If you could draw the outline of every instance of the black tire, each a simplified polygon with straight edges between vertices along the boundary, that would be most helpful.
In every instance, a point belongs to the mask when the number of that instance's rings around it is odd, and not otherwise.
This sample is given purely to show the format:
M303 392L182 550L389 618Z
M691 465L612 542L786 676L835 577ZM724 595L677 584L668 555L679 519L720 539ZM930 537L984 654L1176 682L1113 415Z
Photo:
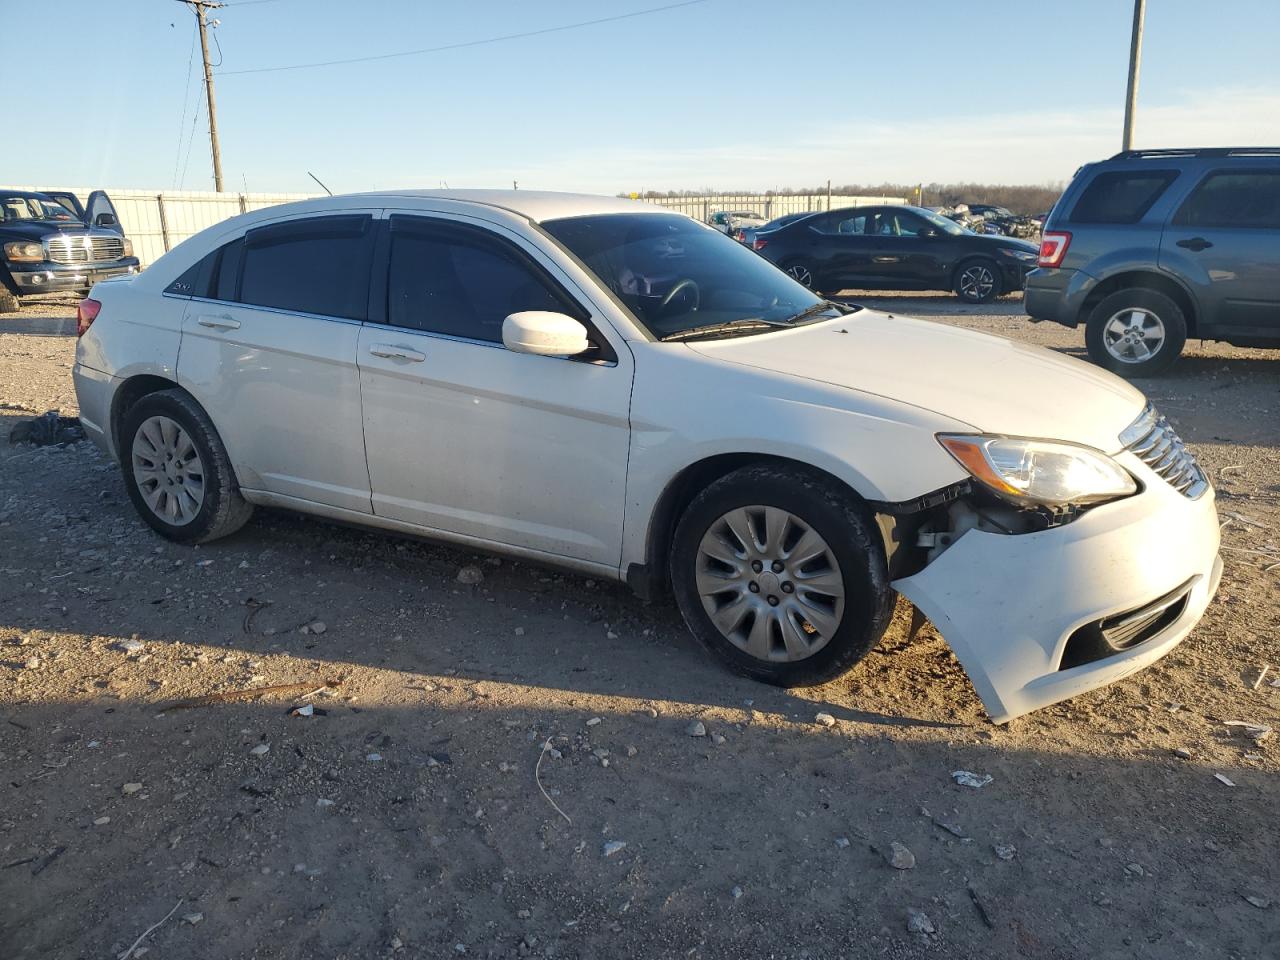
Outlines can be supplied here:
M253 513L253 506L242 497L226 450L207 414L189 394L177 389L147 394L124 413L119 432L119 456L125 486L130 498L141 517L157 532L173 541L192 544L209 542L232 534L246 523ZM187 434L199 458L197 462L201 469L203 495L199 507L186 523L176 524L165 520L152 509L142 491L134 471L134 443L141 426L153 417L164 417L176 423Z
M20 305L17 295L10 289L6 281L0 278L0 314L11 313L18 312Z
M845 672L876 645L891 619L894 594L889 583L883 540L871 511L848 492L820 476L792 467L765 464L743 467L710 484L687 506L676 527L670 558L671 581L679 609L697 641L735 672L776 686L793 687L824 683ZM704 536L731 511L750 506L780 507L819 535L837 562L844 593L844 609L830 638L809 657L791 660L765 660L751 655L719 631L705 607L697 586L700 545Z
M793 279L815 292L819 292L817 281L817 276L811 263L806 260L798 259L787 262L783 269Z
M999 297L1003 291L1000 270L993 261L983 258L974 258L963 262L957 267L953 277L953 290L962 301L971 304L985 304Z
M1118 291L1104 298L1091 311L1086 324L1086 345L1090 360L1121 377L1136 378L1156 376L1168 370L1180 355L1187 338L1186 320L1182 310L1170 297L1156 290L1137 287ZM1147 315L1141 322L1144 331L1151 332L1153 319L1162 333L1158 348L1152 350L1147 339L1144 344L1151 354L1145 358L1123 359L1125 352L1124 342L1109 347L1109 328L1112 320L1122 316L1126 311L1141 311Z

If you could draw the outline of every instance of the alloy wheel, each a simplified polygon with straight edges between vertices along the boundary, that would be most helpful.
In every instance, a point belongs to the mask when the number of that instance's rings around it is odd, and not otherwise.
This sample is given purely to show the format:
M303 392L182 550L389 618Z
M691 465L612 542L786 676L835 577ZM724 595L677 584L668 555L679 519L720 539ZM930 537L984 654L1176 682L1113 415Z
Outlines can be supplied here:
M836 557L823 537L805 521L781 508L758 505L739 508L724 514L707 529L698 547L695 583L705 611L721 634L746 654L763 661L790 662L809 658L829 643L841 625L845 601L844 580Z
M796 264L787 268L786 273L795 280L808 288L813 289L813 278L810 270L802 264Z
M178 422L168 417L157 415L149 418L141 423L134 437L131 454L133 478L147 506L159 519L176 526L186 525L196 517L204 501L205 491L205 470L199 454L190 437Z
M1156 314L1145 308L1131 307L1115 313L1103 326L1103 343L1109 355L1121 363L1132 364L1142 363L1151 359L1163 346L1166 336L1164 324Z
M995 278L990 268L981 264L975 264L965 269L961 274L959 281L960 292L965 298L976 302L984 299L990 295L995 285Z

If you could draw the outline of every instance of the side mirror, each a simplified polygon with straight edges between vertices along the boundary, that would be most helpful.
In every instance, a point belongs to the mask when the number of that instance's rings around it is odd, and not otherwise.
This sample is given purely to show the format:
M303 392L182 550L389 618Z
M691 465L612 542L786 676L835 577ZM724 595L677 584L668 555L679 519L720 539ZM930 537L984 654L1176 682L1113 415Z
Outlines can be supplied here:
M105 227L115 226L118 222L115 215L108 213L101 213L94 220L96 226Z
M592 348L585 326L580 322L564 314L546 311L525 311L508 315L503 322L502 332L504 347L514 352L543 356L568 357L583 354Z

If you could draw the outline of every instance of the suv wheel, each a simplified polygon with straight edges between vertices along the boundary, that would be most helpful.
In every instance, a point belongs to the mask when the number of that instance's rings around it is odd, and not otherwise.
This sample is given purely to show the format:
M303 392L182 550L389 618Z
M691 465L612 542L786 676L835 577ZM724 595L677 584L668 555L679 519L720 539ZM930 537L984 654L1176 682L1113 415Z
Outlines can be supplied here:
M960 265L956 272L954 282L954 291L961 300L973 304L983 304L995 299L1002 292L998 271L994 264L985 260L973 260Z
M769 465L744 467L711 484L688 506L676 529L671 556L672 584L683 617L698 641L737 673L786 688L825 682L846 671L878 642L890 619L893 603L882 539L871 513L847 494L807 472Z
M206 413L189 395L176 389L146 395L126 412L119 432L121 465L127 492L139 514L150 526L166 538L183 543L205 543L238 531L250 517L254 508L240 494L227 453Z
M1086 344L1090 358L1099 365L1123 377L1150 377L1166 371L1179 356L1186 340L1186 322L1181 310L1173 300L1158 291L1142 288L1132 288L1111 294L1098 303L1089 316L1086 331Z

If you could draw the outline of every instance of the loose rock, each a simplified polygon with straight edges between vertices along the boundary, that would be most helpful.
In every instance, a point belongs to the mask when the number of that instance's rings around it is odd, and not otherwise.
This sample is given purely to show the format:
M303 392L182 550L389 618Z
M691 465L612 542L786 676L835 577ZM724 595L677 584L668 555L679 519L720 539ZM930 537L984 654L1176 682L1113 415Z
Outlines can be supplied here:
M139 791L143 788L143 783L131 782L129 783L125 783L122 787L122 792L127 795L135 793Z
M951 773L951 778L959 785L977 789L991 783L994 779L992 775L979 775L970 771L962 770L958 770Z
M603 856L607 858L615 855L625 849L627 845L625 842L615 840L604 843L602 849Z
M476 585L482 582L484 578L483 571L478 567L473 565L469 565L460 568L457 573L456 577L456 581L461 584L468 585Z
M262 756L268 753L270 749L269 744L262 743L253 747L249 752L253 755L258 756Z
M921 910L914 908L907 908L906 928L909 932L920 935L931 935L935 932L935 928L928 916Z
M836 723L836 719L831 714L824 712L820 712L815 715L814 722L821 726L829 728L834 727Z
M1013 860L1015 858L1017 851L1015 846L1010 844L1008 845L996 844L992 847L998 858L1005 861Z
M705 737L707 733L705 725L700 721L693 721L686 726L685 731L688 736L698 738Z
M895 869L902 870L913 869L916 865L916 858L910 849L896 841L892 841L888 850L884 854L886 862Z

